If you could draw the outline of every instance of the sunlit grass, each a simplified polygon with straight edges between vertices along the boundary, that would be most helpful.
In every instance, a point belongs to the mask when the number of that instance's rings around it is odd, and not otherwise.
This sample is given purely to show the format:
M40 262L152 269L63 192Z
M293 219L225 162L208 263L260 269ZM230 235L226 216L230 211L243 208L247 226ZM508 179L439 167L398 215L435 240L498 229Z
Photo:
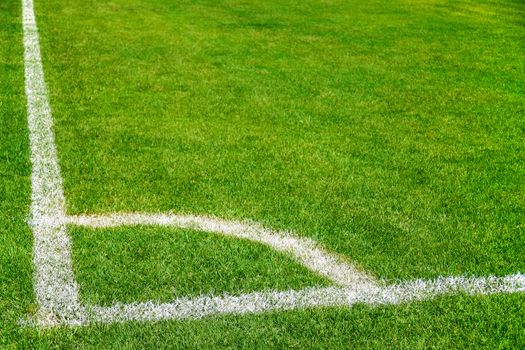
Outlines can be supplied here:
M49 89L70 213L102 213L120 211L170 211L258 221L277 229L288 229L317 240L380 277L388 279L426 277L451 274L500 275L525 270L525 196L524 16L523 1L449 1L445 0L353 1L93 1L35 0L46 76ZM21 326L18 320L35 312L31 263L32 239L26 222L30 200L28 142L26 125L20 1L0 1L0 348L408 348L525 348L524 294L483 297L454 296L400 306L331 308L256 315L213 317L202 320L93 326L82 328L38 330ZM284 257L261 246L196 232L153 228L122 228L107 230L73 229L73 257L83 300L109 304L114 301L167 300L175 296L217 292L239 293L250 290L295 288L326 283Z
M525 269L525 211L525 152L523 31L520 8L517 3L457 2L266 1L174 2L157 1L67 2L56 0L36 3L42 35L43 56L54 112L60 160L63 170L69 210L74 213L133 211L168 211L255 220L277 229L289 229L317 240L354 260L381 278L412 278L454 274L505 274Z

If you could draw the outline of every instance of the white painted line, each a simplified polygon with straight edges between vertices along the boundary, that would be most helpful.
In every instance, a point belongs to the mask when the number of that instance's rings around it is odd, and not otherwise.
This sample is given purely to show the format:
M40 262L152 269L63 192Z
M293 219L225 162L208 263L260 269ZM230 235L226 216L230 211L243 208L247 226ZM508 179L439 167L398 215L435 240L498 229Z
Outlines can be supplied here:
M108 307L88 307L86 323L96 322L109 323L133 321L153 321L194 318L200 318L212 315L237 314L236 315L310 308L319 307L350 307L356 304L365 304L373 306L399 304L432 299L439 296L461 293L472 295L486 295L500 293L506 293L525 292L525 275L519 274L502 277L483 277L477 278L455 277L440 278L433 280L420 280L410 281L383 287L339 288L335 287L321 288L309 288L298 291L291 290L280 292L273 291L252 293L236 296L225 295L221 296L205 296L194 298L181 298L169 303L157 304L150 302L126 304L118 304Z
M70 254L71 245L62 219L65 214L65 201L62 189L62 181L56 153L49 102L43 74L39 44L38 31L35 19L32 0L23 0L23 21L26 94L32 168L32 185L31 224L34 236L33 260L35 268L34 274L36 299L39 305L38 316L42 322L47 324L76 321L79 317L78 287L74 280Z
M276 250L290 255L307 268L327 278L337 285L345 287L364 286L375 286L376 284L372 277L359 270L339 257L321 248L318 243L310 239L300 237L289 232L281 232L268 229L256 223L231 221L203 216L164 214L130 213L126 214L114 214L87 216L66 216L66 223L95 228L141 225L155 225L191 229L244 239L257 242L268 246Z

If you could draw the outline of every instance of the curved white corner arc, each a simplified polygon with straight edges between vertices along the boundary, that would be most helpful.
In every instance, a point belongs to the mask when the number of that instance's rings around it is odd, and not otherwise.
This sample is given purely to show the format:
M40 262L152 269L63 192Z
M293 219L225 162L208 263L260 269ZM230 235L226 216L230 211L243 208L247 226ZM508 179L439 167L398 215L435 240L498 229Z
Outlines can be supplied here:
M261 243L278 251L291 256L308 269L327 278L335 284L342 287L363 286L375 286L376 284L373 278L345 261L341 258L320 247L318 243L310 239L301 237L291 233L272 230L255 223L234 221L227 221L222 219L204 216L167 214L159 213L154 214L142 213L126 213L119 214L66 216L66 224L96 228L104 228L122 226L149 225L188 229L218 234Z

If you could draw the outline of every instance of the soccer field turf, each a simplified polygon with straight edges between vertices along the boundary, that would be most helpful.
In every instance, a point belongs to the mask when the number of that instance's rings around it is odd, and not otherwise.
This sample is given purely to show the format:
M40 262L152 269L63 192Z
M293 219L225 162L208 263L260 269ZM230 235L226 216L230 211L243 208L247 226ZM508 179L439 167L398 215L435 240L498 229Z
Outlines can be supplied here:
M35 11L68 214L85 216L138 212L209 216L229 220L257 222L276 232L291 231L298 240L313 239L337 258L382 283L446 276L505 276L525 271L525 138L524 3L517 1L159 1L35 1ZM19 323L37 313L32 262L32 233L27 224L31 199L31 168L24 84L24 51L21 2L10 0L0 3L0 44L1 175L0 298L0 347L219 347L364 348L488 347L517 348L525 346L525 297L523 293L487 296L450 295L401 305L330 307L237 316L212 316L199 320L90 325L78 328L39 329ZM116 302L167 302L179 297L228 294L235 296L264 290L282 291L331 286L330 278L307 269L292 258L260 244L190 229L140 225L96 229L74 225L69 227L73 268L83 303L108 306Z

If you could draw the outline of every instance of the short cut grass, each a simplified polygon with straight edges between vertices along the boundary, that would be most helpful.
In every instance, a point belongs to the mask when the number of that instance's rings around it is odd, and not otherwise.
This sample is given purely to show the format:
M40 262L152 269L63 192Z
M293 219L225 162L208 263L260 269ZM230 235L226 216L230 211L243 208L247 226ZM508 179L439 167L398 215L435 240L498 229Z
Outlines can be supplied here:
M75 274L81 289L81 297L84 302L97 305L110 305L116 301L127 303L145 301L168 302L175 298L227 293L233 295L270 289L275 290L300 289L307 287L329 285L328 281L314 274L293 260L262 245L242 240L189 230L134 226L109 229L69 228L73 239L73 255Z
M443 273L481 274L523 271L523 158L524 22L525 5L519 0L275 1L88 1L36 0L36 10L53 107L70 212L102 212L118 210L174 210L217 214L222 217L257 219L277 228L291 229L319 240L365 265L379 276L430 276ZM523 327L524 294L469 297L462 295L396 306L333 308L152 323L134 323L40 330L19 325L20 317L34 314L36 307L32 290L31 233L26 223L30 201L30 170L26 113L20 0L0 0L0 295L0 349L42 349L233 348L314 348L425 349L432 348L525 349L525 331ZM105 237L76 245L81 250L91 244L103 246Z
M263 1L209 1L117 0L109 2L52 0L36 2L45 71L49 85L69 212L92 213L139 211L170 211L258 221L277 229L288 229L312 238L355 261L379 277L390 279L428 277L456 274L501 275L525 270L525 142L522 4L508 0L504 6L488 1Z

